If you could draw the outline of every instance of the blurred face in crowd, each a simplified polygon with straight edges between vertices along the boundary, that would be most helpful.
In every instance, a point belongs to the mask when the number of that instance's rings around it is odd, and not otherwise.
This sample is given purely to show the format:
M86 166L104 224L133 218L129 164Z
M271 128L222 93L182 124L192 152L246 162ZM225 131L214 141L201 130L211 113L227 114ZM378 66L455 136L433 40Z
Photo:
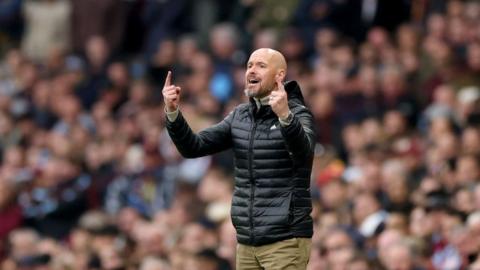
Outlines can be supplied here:
M462 15L464 8L464 4L461 2L463 1L455 0L451 0L453 1L449 1L447 5L447 15L450 17L458 17Z
M210 46L214 55L218 58L222 59L226 59L230 58L235 51L237 42L237 34L236 29L233 25L228 23L223 23L225 24L220 24L215 26L212 30L210 36Z
M286 61L280 52L270 49L263 48L257 50L252 53L248 61L245 77L245 96L260 98L267 96L276 86L276 79L278 75L283 82L286 72Z
M324 118L329 116L330 115L334 112L334 99L332 93L325 91L318 91L312 96L311 101L312 99L310 107L314 116L318 119Z
M402 243L398 243L388 248L387 253L385 265L387 270L408 270L412 269L412 256L409 247Z
M397 37L397 42L402 49L407 50L415 50L417 46L418 41L418 37L416 32L414 28L412 26L408 25L403 25L398 29L396 39Z
M403 134L407 128L406 120L405 118L400 111L390 111L385 114L385 115L383 119L384 129L388 137L395 137Z
M377 119L373 118L368 118L370 119L367 119L361 123L361 133L367 142L368 143L374 143L382 140L383 134L383 128L381 124Z
M480 172L478 164L478 161L476 157L472 155L464 155L466 156L461 156L458 160L457 158L456 167L456 178L457 184L464 185L464 184L473 183L478 180Z
M453 200L453 204L456 210L457 210L463 213L470 213L474 211L474 196L473 192L466 188L465 188L458 190L455 194Z
M383 75L381 79L381 87L383 91L385 98L395 98L400 95L404 92L404 86L405 82L403 73L399 70L395 68L391 67L393 68L386 68L382 74Z
M342 44L333 49L332 53L333 59L333 64L337 67L346 72L353 66L355 60L353 52L353 48L348 44Z
M467 52L467 62L470 69L474 71L479 71L480 69L480 43L476 42L468 45Z
M476 154L480 153L480 132L476 128L470 127L463 130L461 137L462 151L462 152L466 154Z
M467 34L467 29L463 19L459 18L453 18L449 20L448 29L448 37L450 41L454 44L464 44Z
M368 42L378 49L382 49L389 45L389 41L388 34L385 30L380 27L374 27L369 31L367 36Z
M167 262L161 259L159 259L155 257L146 257L142 262L140 268L140 270L169 270L171 269Z
M362 146L363 148L365 138L363 136L359 136L360 133L361 135L361 130L358 124L348 124L342 131L342 137L344 144L348 150L349 151L354 152L352 151L359 150Z
M160 43L156 53L155 52L154 60L155 64L159 66L166 66L170 65L175 62L176 54L176 43L172 40L167 39L161 42Z
M102 266L103 269L108 269L112 270L117 269L122 269L124 265L123 259L121 254L120 253L112 244L101 249L99 253Z
M474 189L474 200L475 208L476 210L480 210L480 184L477 183Z
M259 49L259 48L272 47L276 47L276 46L278 42L278 38L276 32L272 29L265 29L255 34L254 41L254 48Z
M392 246L401 240L403 236L399 231L390 229L382 232L379 236L377 240L377 249L379 254L379 258L381 262L385 264L387 260L387 254L388 248Z
M368 97L374 97L377 93L378 84L378 80L376 71L373 67L369 66L361 67L358 78L359 87L362 93L363 94Z
M336 42L337 38L337 34L333 29L325 27L322 27L316 32L315 37L315 42L316 50L317 50L322 53L328 53L332 47L332 45Z
M324 242L329 269L345 269L348 263L354 254L354 246L352 240L348 235L348 234L340 230L335 230L326 237Z
M86 52L88 60L93 66L98 67L104 64L104 63L107 59L109 55L109 49L107 44L104 38L100 36L94 36L89 39L85 45Z
M333 208L340 207L341 207L344 202L345 204L346 196L346 190L344 185L338 180L334 180L329 183L323 187L323 194L322 201L325 207Z
M389 229L394 230L405 233L408 232L408 220L406 216L404 214L400 213L391 213L388 217L386 221L386 228Z
M444 36L446 29L446 21L444 16L439 14L433 14L428 17L427 22L427 32L429 33L436 38L440 38Z
M363 222L365 218L379 210L379 207L378 202L375 197L371 194L367 193L364 193L355 198L354 205L354 213L353 213L355 221L359 224Z
M208 172L200 183L197 193L200 199L208 203L221 200L222 197L231 193L231 189L227 179L226 181L226 176L222 174L219 170L212 169Z
M9 238L10 252L13 258L20 258L24 256L28 256L36 253L36 244L39 239L38 235L35 231L28 229L19 229L10 233Z
M455 91L451 86L446 84L443 84L435 88L433 98L435 103L441 104L449 107L450 108L454 108L455 106L456 100Z
M371 268L367 260L362 258L354 258L349 262L348 267L349 270L367 270L371 269Z
M0 179L0 209L9 206L10 202L12 201L16 194L14 186L11 182L5 179Z
M129 72L127 67L125 63L121 62L113 62L108 68L108 76L111 81L118 87L128 87L129 81Z
M314 239L320 237L328 235L329 232L340 223L339 217L336 212L331 211L327 211L329 212L322 212L318 219L318 224L316 228L315 228L318 233L314 234Z

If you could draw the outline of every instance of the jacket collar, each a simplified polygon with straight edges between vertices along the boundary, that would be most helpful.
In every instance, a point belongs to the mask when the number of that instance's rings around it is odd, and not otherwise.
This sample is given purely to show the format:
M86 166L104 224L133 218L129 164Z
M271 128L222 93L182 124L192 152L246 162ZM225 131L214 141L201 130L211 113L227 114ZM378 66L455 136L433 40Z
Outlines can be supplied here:
M265 106L269 105L269 101L270 95L267 96L262 98L253 98L254 101L257 109L261 107L261 106Z
M303 95L301 91L300 86L297 82L298 81L288 81L286 82L285 82L284 86L287 93L287 97L289 101L289 102L293 102L298 103L302 105L305 105L305 103Z

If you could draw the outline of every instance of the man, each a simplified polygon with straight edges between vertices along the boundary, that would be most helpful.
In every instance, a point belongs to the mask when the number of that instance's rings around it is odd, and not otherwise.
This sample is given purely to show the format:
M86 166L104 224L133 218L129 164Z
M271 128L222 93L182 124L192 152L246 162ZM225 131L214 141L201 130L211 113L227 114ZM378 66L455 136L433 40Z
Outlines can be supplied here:
M230 148L234 150L235 168L235 185L231 210L231 217L237 232L237 243L236 269L305 269L309 258L312 232L311 203L309 188L314 146L313 118L310 112L304 105L304 101L298 84L294 81L282 83L286 76L287 64L282 54L272 49L262 48L252 53L249 59L245 76L245 93L250 99L249 103L239 105L221 122L194 135L178 108L179 103L180 87L171 84L171 72L167 76L163 92L167 117L167 128L170 136L181 154L187 158L194 158L219 152Z

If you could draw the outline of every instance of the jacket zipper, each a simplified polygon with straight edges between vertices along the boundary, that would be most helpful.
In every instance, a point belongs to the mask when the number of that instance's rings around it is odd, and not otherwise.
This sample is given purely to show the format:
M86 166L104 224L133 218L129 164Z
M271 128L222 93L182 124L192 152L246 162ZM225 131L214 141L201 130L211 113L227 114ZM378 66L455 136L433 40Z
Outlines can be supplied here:
M250 200L249 211L250 233L250 243L253 243L254 238L253 221L253 203L254 205L255 181L253 175L253 148L254 136L256 131L257 125L254 117L253 119L253 125L251 130L249 145L249 153L248 151L249 159L249 163L250 185Z

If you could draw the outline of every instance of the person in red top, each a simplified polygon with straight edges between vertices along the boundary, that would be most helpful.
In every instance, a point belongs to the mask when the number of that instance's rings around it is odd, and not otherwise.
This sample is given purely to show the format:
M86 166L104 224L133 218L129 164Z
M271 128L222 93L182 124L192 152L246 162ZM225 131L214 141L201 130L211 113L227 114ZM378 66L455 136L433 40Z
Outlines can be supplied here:
M20 206L17 204L15 199L17 192L16 188L13 183L5 179L0 179L0 240L0 259L2 259L4 255L5 249L5 242L10 232L21 225L23 220Z

